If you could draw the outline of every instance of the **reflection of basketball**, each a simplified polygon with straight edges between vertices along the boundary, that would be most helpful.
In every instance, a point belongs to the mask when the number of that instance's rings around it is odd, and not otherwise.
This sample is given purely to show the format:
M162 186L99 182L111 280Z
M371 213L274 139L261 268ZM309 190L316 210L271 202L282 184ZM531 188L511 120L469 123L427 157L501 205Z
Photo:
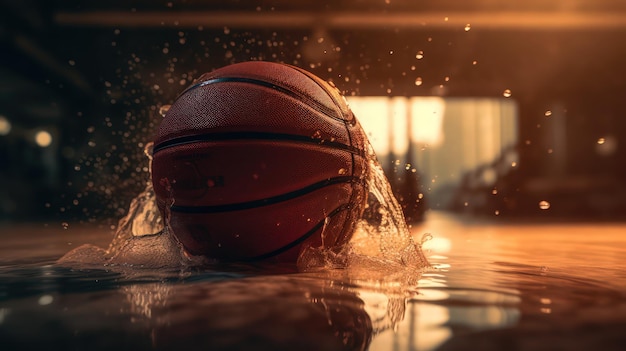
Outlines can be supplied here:
M338 91L314 75L293 66L264 62L246 62L225 67L204 75L180 95L163 120L154 144L153 183L159 206L175 235L190 253L225 260L254 260L295 261L303 244L329 247L344 244L349 240L365 204L367 164L365 134Z

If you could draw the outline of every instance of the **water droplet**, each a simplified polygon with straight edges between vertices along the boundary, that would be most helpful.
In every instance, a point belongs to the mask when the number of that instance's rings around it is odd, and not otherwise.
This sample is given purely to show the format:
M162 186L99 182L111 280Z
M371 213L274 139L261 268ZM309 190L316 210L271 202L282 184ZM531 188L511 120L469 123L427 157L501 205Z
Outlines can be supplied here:
M495 210L494 214L497 216L501 213L500 212L499 210Z
M323 136L321 136L321 132L318 130L317 129L311 137L313 139L319 139Z
M166 117L165 116L169 110L171 106L172 105L162 105L159 109L159 113L162 117Z
M69 227L69 223L65 222L62 222L61 225L64 230L67 230Z
M420 50L416 55L416 57L419 61L420 60L424 57L424 52Z
M493 189L491 193L494 195L496 195L498 193L497 189Z
M503 96L507 98L511 97L512 93L510 89L505 89L503 93Z
M551 205L550 204L548 201L543 200L539 202L539 208L543 210L545 210L549 209Z
M464 28L464 29L466 32L470 31L471 27L471 26L468 22Z
M428 241L433 239L433 235L430 233L424 233L422 236L420 243L421 244L423 244Z
M477 65L478 62L475 60L472 62L472 65Z
M548 117L552 115L552 111L548 110L543 114L547 117Z
M341 175L343 175L347 173L347 170L345 168L341 168L338 170L338 174Z
M415 85L417 86L421 86L423 83L423 81L421 77L417 77L415 80Z
M600 138L597 140L597 144L601 145L605 143L606 139L605 141L605 138Z

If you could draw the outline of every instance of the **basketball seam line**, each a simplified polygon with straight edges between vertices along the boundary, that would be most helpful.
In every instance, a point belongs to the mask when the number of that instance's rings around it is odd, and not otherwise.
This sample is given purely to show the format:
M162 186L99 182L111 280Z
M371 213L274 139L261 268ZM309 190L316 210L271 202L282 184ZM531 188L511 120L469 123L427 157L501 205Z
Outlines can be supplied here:
M276 140L297 142L344 150L364 157L365 151L352 146L337 142L324 139L318 139L300 135L264 132L224 132L220 133L212 133L179 137L165 141L153 147L153 155L164 149L196 142L203 142L233 140Z
M226 82L245 83L262 86L276 90L286 95L296 99L310 106L314 107L317 111L321 112L328 117L337 120L343 121L343 119L332 115L335 111L302 93L297 91L295 87L284 87L275 82L266 81L254 78L238 77L218 77L199 82L189 87L179 95L179 97L194 89L213 84ZM331 96L331 100L335 101ZM295 90L290 90L289 88L293 89Z
M336 108L342 116L344 114L340 105L341 104L335 97L331 91L327 88L330 84L325 82L320 78L309 72L299 67L291 65L287 65L300 72L309 78L323 90L326 92L329 97L333 102ZM352 117L351 121L354 120L354 116L352 115L350 116ZM347 119L342 119L345 121Z
M241 260L249 262L263 260L280 254L285 252L303 242L314 234L318 230L324 225L326 219L334 216L343 210L347 209L351 206L348 204L343 204L334 210L330 212L327 216L316 224L316 225L303 235L297 239L289 243L284 246L277 249L264 254Z
M350 176L342 176L327 179L310 185L300 189L283 194L267 198L244 202L220 205L200 206L182 206L174 204L169 208L173 212L195 214L218 213L245 210L275 204L302 196L330 185L345 183L355 183L359 181L359 178Z

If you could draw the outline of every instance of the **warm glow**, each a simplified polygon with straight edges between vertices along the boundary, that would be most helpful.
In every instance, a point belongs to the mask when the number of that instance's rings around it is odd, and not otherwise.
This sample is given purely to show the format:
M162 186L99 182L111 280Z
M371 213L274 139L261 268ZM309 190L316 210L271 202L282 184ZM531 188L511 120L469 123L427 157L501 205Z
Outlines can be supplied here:
M37 145L44 148L50 146L53 140L52 136L48 131L42 130L38 131L35 135L35 141Z
M423 249L429 252L437 254L446 253L450 252L452 246L452 242L448 238L437 236L423 243L422 246Z
M396 157L403 155L407 152L409 143L408 136L407 125L409 116L408 115L408 103L406 98L402 97L395 97L390 100L389 105L389 113L388 118L391 123L391 133L392 138L390 140L391 146L391 150Z
M442 131L442 127L445 110L445 99L437 97L415 97L411 99L411 113L413 120L411 133L414 142L427 145L431 147L435 147L441 144L444 138Z
M384 155L388 154L390 150L389 135L388 106L388 97L348 97L347 99L352 110L366 132L370 142L375 151L379 155Z
M12 127L10 122L6 117L2 116L0 116L0 135L8 135L10 132Z
M410 137L414 143L431 146L437 146L443 141L442 126L445 109L445 100L438 97L415 97L411 98L399 97L349 97L348 100L351 108L367 133L374 149L378 155L386 155L391 152L398 157L407 152ZM409 122L412 130L408 131Z
M419 97L379 97L348 97L349 104L369 137L375 152L383 164L398 162L402 166L409 164L417 170L424 179L429 179L429 191L431 195L442 187L447 187L459 182L464 174L480 166L487 165L500 158L508 165L516 168L518 160L516 152L509 149L517 143L517 105L513 99ZM487 185L494 183L498 176L494 168L487 168L476 179ZM412 152L407 156L409 145L413 146Z

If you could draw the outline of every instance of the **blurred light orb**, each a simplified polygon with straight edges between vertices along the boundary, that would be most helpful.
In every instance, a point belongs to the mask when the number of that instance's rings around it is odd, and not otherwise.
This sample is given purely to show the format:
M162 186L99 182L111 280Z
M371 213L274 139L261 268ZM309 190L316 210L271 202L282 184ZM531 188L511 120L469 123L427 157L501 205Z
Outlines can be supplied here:
M53 140L52 136L49 132L44 130L39 130L35 135L35 143L39 146L43 148L47 147L51 145Z
M0 135L4 136L9 134L11 130L12 126L9 120L5 117L0 115Z
M51 295L42 295L38 300L38 304L42 306L48 305L52 303L54 300L53 296Z

